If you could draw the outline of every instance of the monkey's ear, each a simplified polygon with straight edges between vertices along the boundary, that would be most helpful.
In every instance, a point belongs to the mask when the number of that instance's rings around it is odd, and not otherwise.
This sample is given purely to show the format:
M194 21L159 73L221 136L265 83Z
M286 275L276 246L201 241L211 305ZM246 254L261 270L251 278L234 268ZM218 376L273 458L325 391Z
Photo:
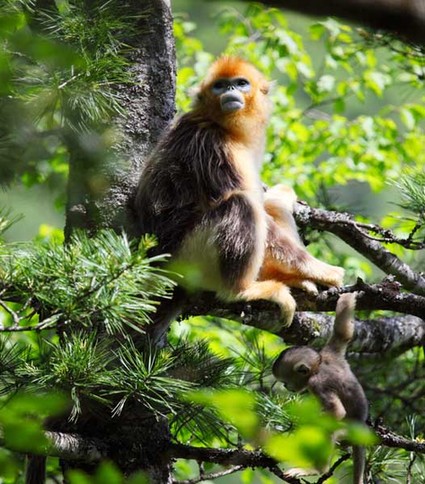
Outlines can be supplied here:
M273 90L276 84L276 81L270 81L266 82L263 82L260 86L260 91L264 94L269 94L271 90Z
M307 375L309 374L311 369L306 363L301 361L294 365L294 371L302 375Z
M270 89L269 83L262 83L260 86L260 90L264 95L265 93L265 95L269 93Z

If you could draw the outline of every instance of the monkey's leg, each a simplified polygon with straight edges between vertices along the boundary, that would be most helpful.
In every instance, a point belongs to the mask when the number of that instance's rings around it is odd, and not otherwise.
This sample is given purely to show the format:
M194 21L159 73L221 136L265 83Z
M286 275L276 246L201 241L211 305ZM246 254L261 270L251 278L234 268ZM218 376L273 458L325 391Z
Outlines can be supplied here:
M234 299L257 300L264 299L276 302L281 308L283 319L283 324L288 325L292 322L296 304L290 293L289 288L279 281L256 281L263 261L267 232L265 212L260 202L244 193L236 193L213 210L208 213L208 224L214 238L214 244L218 253L223 289L217 290L218 296L227 299Z
M294 190L289 186L282 184L278 184L268 189L264 195L265 206L270 208L274 207L284 209L292 214L295 202L297 201L297 196Z
M303 279L298 277L293 277L290 275L284 274L279 268L275 269L273 261L269 262L267 256L262 268L259 276L259 280L273 280L281 282L287 286L291 288L293 287L301 289L309 294L316 295L318 294L318 290L316 284L312 281L307 279Z
M165 337L172 321L176 319L180 315L182 306L186 295L183 289L179 287L176 287L173 292L171 299L162 299L158 301L159 304L156 312L152 316L152 324L147 325L146 332L153 342L163 346L166 344ZM143 335L134 334L134 339L143 338Z
M310 254L301 246L296 243L281 230L274 228L273 232L269 230L268 248L266 257L268 261L272 261L274 270L281 273L289 279L293 278L309 280L321 284L328 286L334 286L338 287L342 285L344 269L327 264L317 259Z
M309 294L313 295L317 295L318 294L318 290L316 285L313 281L304 279L292 278L288 278L290 279L282 279L282 282L286 284L288 287L292 287L301 289ZM276 279L279 280L279 278Z

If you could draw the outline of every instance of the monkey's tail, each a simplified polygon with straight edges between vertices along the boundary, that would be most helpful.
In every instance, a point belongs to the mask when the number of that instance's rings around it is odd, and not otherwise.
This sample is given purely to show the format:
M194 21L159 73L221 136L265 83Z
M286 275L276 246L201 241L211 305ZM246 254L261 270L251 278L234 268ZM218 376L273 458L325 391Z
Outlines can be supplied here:
M25 484L44 484L46 477L46 457L44 456L29 454L27 457L26 471L25 476Z
M364 484L365 459L366 453L364 447L358 446L353 446L352 454L353 462L353 484Z

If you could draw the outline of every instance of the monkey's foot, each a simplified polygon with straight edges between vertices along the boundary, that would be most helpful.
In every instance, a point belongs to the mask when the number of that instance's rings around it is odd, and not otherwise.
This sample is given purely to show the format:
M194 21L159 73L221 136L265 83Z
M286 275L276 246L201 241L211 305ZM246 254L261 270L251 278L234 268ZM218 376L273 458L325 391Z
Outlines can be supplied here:
M298 288L308 293L309 294L314 296L318 294L318 289L314 281L305 279L287 279L286 281L285 279L285 284L290 287Z
M237 297L248 301L257 300L268 300L277 303L281 309L282 319L278 327L272 329L279 330L283 327L289 327L292 323L296 308L296 303L290 292L289 287L284 284L283 283L271 280L267 280L265 281L257 281L253 282L244 290L239 293Z
M343 285L343 281L345 270L338 266L334 266L326 264L326 269L320 276L320 278L316 280L316 282L324 284L327 286L336 287L340 287Z

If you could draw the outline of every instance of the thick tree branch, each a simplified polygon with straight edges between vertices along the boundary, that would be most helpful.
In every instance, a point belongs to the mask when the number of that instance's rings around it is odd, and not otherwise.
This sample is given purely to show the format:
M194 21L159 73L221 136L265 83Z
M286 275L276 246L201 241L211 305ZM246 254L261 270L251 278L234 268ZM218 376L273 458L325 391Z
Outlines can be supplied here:
M421 0L319 0L305 0L301 2L297 0L260 0L264 5L293 10L303 14L318 16L334 16L343 18L347 20L361 23L374 29L386 30L411 42L425 44L425 3Z
M357 351L372 353L392 352L398 354L407 349L425 344L425 321L411 314L425 315L425 298L405 293L399 293L392 282L369 286L360 281L357 285L345 288L341 292L358 291L357 309L385 309L407 313L407 316L389 317L372 320L356 321L356 336L352 348ZM281 317L279 308L276 304L266 301L224 303L208 293L203 293L188 300L183 310L183 317L201 315L205 314L238 321L244 324L267 330L279 335L288 343L301 344L323 344L332 332L333 317L309 312L300 312L296 314L292 325L288 328L282 328L279 324ZM334 311L340 292L334 289L321 292L316 298L299 291L295 293L299 311Z
M301 228L305 227L332 232L387 274L391 274L395 276L400 283L406 288L419 295L425 296L425 277L421 273L416 273L406 264L385 248L377 241L368 236L368 233L362 224L357 224L349 214L327 211L313 208L301 203L297 203L294 213L297 223Z
M108 453L108 445L98 439L89 439L76 434L69 434L58 432L46 432L46 438L50 441L50 445L46 449L45 455L57 457L67 460L80 461L88 463L95 463L107 457Z
M215 448L195 447L178 443L172 443L169 448L169 452L172 458L191 459L202 462L209 462L226 466L235 465L241 465L245 467L258 467L268 468L276 466L276 461L262 452L258 451L249 451L245 449L225 449Z
M277 466L277 462L272 458L258 450L252 451L244 449L228 449L196 447L178 443L170 443L166 452L170 459L191 459L200 462L209 462L225 466L258 467L268 469L286 482L299 483L297 479L287 477ZM116 442L111 444L108 439L103 440L83 437L77 434L69 434L49 431L44 434L51 443L38 453L41 455L57 457L71 461L90 463L97 463L109 456L111 446L116 446ZM372 427L379 438L383 446L402 449L413 452L425 454L425 442L411 440L396 434L379 423L375 423ZM0 446L4 444L0 435Z

